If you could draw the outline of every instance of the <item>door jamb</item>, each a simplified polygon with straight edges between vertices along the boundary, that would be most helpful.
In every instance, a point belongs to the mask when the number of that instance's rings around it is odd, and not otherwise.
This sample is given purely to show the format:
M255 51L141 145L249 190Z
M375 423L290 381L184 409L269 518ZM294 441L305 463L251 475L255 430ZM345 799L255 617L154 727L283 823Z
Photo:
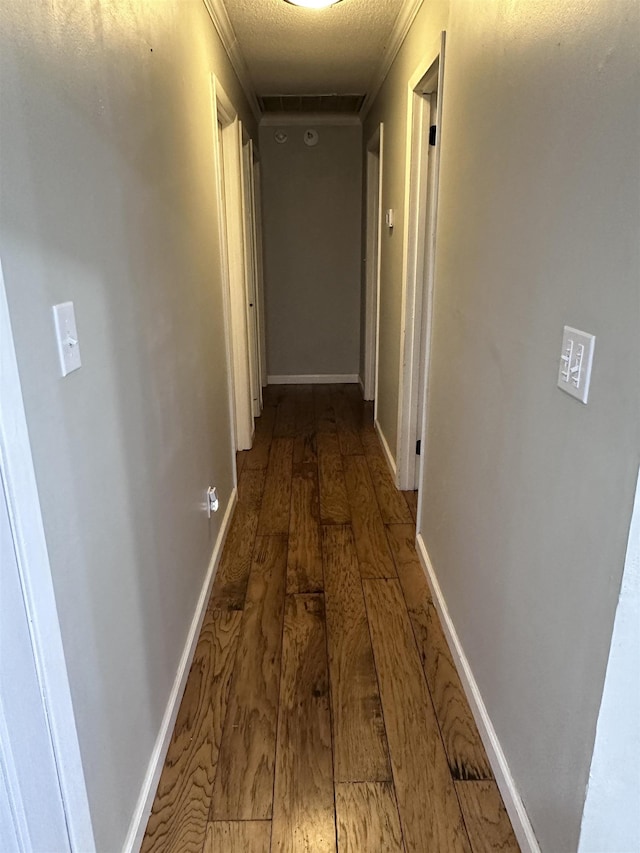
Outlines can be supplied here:
M0 431L0 472L3 480L27 617L29 621L34 659L47 719L60 786L60 792L72 850L95 851L95 840L66 663L36 480L2 270L0 265Z
M366 204L365 318L365 342L363 387L365 400L374 400L374 420L377 420L380 304L380 274L382 223L382 192L383 170L384 126L381 122L376 128L367 143ZM374 186L377 190L375 198L371 194Z
M436 124L440 135L442 106L445 36L444 31L439 41L418 65L408 84L403 262L402 324L401 339L398 414L397 483L401 490L414 490L421 480L426 450L424 426L427 412L429 365L435 272L435 245L439 160L439 137L434 153L432 193L427 199L428 157L424 157L423 139L428 130L430 103L424 96L437 90L438 96ZM423 394L423 423L417 423L420 390ZM421 336L423 329L426 336L424 348L426 363L420 364ZM418 460L415 450L417 440L421 440L421 453Z

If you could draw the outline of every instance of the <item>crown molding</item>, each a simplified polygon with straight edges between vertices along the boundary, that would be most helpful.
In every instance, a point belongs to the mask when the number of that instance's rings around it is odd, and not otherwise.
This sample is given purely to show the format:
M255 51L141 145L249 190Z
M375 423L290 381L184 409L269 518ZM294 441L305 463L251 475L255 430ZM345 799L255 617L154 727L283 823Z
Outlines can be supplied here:
M260 127L306 126L343 126L347 125L352 126L361 126L361 120L359 114L349 113L267 113L262 115L260 122Z
M203 0L203 1L239 81L256 121L260 122L261 114L254 88L248 68L240 48L238 40L225 7L223 0Z
M368 93L360 111L360 115L363 122L376 98L385 79L424 0L406 0L397 17L389 41L388 47L372 78Z

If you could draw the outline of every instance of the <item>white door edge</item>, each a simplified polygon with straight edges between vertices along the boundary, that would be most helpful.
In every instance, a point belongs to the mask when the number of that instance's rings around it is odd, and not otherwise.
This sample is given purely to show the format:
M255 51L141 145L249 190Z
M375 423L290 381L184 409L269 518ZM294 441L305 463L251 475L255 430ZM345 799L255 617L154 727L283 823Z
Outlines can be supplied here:
M86 785L56 604L20 382L2 270L0 263L0 430L0 465L27 614L29 619L34 658L49 726L51 741L57 769L71 849L89 853L96 850Z

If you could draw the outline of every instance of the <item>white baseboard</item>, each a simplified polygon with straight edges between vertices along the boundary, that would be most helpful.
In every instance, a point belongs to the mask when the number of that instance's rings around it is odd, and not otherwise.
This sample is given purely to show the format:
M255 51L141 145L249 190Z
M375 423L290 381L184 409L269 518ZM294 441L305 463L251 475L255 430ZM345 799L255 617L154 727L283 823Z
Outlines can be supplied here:
M416 542L416 549L425 572L448 644L486 751L515 834L523 853L540 853L540 848L523 803L509 768L506 757L502 748L464 650L450 615L422 535L419 532Z
M336 384L357 383L359 378L357 374L312 374L308 375L268 375L268 385L297 384Z
M396 462L392 454L385 436L377 419L374 422L374 426L382 446L384 455L392 475L395 484L397 484L397 469Z
M123 849L123 853L139 853L155 795L173 731L210 595L212 586L237 499L237 488L233 489L212 553L207 572L196 607L157 738L154 746Z
M363 399L366 399L364 382L361 376L359 374L358 379L358 383L362 393L363 397Z

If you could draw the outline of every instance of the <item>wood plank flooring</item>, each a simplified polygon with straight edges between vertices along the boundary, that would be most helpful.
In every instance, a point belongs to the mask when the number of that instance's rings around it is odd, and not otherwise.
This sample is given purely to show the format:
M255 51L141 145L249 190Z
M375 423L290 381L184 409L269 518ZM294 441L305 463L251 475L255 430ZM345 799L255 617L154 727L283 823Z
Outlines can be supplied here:
M514 853L519 849L448 648L414 545L417 495L396 491L372 423L371 405L363 403L358 386L271 386L265 390L263 415L257 420L254 447L238 455L239 495L142 846L144 853L433 853Z

